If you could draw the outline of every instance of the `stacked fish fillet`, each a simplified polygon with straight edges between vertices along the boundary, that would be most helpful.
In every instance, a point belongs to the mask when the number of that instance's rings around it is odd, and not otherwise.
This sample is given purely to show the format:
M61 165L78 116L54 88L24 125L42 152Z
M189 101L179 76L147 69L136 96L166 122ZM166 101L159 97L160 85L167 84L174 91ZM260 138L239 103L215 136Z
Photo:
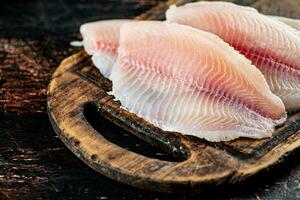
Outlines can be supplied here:
M82 25L80 30L83 37L85 50L90 54L95 65L105 77L109 78L113 84L112 93L128 111L132 112L164 130L173 131L196 136L212 141L222 141L231 140L239 137L260 138L271 137L275 127L284 123L286 119L286 110L293 112L300 108L300 35L295 29L278 19L269 17L259 13L255 9L224 2L197 2L178 7L172 5L166 13L167 21L163 22L159 21L108 20L89 23Z

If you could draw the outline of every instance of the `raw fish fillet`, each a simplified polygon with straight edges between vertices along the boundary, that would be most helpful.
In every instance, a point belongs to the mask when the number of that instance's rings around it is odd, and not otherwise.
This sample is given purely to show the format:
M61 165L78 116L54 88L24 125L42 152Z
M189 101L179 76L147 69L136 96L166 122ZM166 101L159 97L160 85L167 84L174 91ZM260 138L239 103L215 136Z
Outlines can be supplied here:
M296 19L289 18L277 16L268 16L274 19L276 19L290 26L298 31L298 35L300 36L300 31L299 33L300 27L300 20Z
M112 67L115 62L117 55L117 49L119 45L119 41L120 27L123 23L129 22L132 20L105 20L83 24L80 28L81 33L83 38L83 42L85 50L89 55L92 55L92 60L94 64L100 71L105 77L109 77Z
M120 46L118 50L118 57L110 78L113 83L112 93L121 103L125 108L164 130L180 132L184 134L194 135L212 141L231 140L239 137L262 138L271 136L275 126L284 122L286 118L285 108L281 100L275 95L271 91L261 72L246 59L226 43L216 36L210 33L174 23L158 22L133 22L122 25L120 36Z
M294 111L300 109L300 37L298 31L276 19L264 15L259 13L253 8L236 5L232 3L220 2L197 2L178 7L174 6L170 7L166 14L168 21L191 26L195 28L214 33L231 45L242 54L252 61L253 64L259 68L264 75L272 91L282 99L285 106L288 111Z

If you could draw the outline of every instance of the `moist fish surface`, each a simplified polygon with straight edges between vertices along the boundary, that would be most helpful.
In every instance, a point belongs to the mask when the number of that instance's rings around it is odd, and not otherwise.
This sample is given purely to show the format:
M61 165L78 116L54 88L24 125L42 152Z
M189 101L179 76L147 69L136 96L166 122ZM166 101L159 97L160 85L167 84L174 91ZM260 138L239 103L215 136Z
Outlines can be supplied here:
M220 2L198 2L184 5L179 7L171 6L166 13L167 20L173 22L190 26L195 28L214 33L232 46L242 54L246 56L264 75L272 91L282 99L285 106L288 111L294 111L299 110L300 106L300 35L298 31L284 23L278 20L259 13L253 8L236 5L232 3Z
M297 30L299 37L300 35L300 20L296 19L283 17L277 16L268 16L274 19L278 20L290 26L295 29L296 29L296 32Z
M231 140L239 137L262 138L271 136L275 126L284 122L286 118L285 108L280 98L273 94L260 71L247 59L215 35L210 33L174 23L148 21L150 22L137 22L127 23L121 26L120 35L120 43L117 60L110 77L113 84L112 94L121 102L122 106L160 128L166 131L174 131L196 136L212 141Z
M117 49L119 45L120 26L124 23L130 22L133 20L107 20L92 22L84 24L80 27L80 31L82 35L84 47L86 52L90 55L92 55L92 60L94 64L105 77L109 77L112 68L117 56Z

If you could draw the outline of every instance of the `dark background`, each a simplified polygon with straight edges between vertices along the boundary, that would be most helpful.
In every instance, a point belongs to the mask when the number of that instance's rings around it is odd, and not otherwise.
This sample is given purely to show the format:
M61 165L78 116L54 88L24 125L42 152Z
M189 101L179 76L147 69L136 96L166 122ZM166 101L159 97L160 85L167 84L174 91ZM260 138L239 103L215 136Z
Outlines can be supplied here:
M122 18L132 18L163 2L164 1L128 0L38 0L10 0L0 5L0 199L141 199L210 199L214 198L223 199L300 199L300 162L299 151L291 155L271 170L258 175L240 184L212 188L206 192L198 195L184 194L170 195L136 189L111 180L95 172L84 164L69 151L58 138L50 125L46 111L46 89L52 73L62 59L81 49L69 45L72 40L81 40L78 32L80 24L85 22L99 19ZM300 0L241 0L236 2L245 5L252 5L267 14L276 14L300 19ZM122 143L125 148L135 149L143 154L153 154L157 157L165 157L167 156L141 142L118 128L114 127L105 130L110 133L110 138L113 142Z

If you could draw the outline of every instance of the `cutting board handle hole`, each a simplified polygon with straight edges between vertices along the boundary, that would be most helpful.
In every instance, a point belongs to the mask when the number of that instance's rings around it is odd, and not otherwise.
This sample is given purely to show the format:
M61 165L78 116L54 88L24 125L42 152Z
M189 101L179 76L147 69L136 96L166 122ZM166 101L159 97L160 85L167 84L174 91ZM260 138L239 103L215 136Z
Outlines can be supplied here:
M161 160L177 162L185 160L181 156L177 157L164 151L157 147L153 146L115 124L111 122L101 115L101 112L99 112L97 106L93 103L87 103L84 107L84 115L86 119L93 128L107 140L123 148L128 150L150 158L153 158Z

